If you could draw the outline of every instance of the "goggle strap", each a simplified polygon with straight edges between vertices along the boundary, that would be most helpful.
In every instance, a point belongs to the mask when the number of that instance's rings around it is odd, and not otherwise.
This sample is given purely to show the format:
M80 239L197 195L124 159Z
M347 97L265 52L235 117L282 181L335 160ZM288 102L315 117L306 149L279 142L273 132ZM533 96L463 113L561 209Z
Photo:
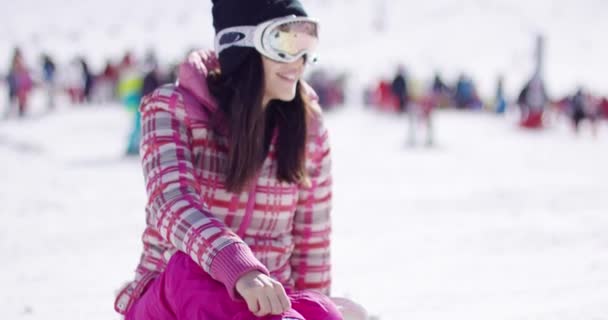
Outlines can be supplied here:
M254 38L255 39L256 26L236 26L234 27L226 28L218 33L215 39L215 49L218 55L222 51L230 47L234 46L247 47L251 47L255 48Z

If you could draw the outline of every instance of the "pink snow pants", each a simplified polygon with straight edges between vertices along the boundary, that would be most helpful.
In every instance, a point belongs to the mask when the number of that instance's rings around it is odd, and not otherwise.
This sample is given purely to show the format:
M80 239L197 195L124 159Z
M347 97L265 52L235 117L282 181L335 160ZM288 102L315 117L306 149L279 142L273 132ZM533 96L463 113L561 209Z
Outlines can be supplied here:
M259 318L250 312L245 301L241 299L235 301L229 296L225 286L221 283L213 279L188 256L181 252L176 252L170 260L164 272L157 278L152 280L142 295L131 307L124 320L252 320L256 319L271 320L285 320L289 319L306 320L343 320L340 312L331 300L322 294L314 291L295 291L289 288L285 288L292 303L292 309L281 315L271 315Z

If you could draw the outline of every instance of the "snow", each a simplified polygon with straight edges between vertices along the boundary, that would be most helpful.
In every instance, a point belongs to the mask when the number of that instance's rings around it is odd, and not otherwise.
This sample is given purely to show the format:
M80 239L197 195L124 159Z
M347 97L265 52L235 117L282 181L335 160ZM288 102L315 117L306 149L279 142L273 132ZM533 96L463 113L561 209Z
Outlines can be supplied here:
M379 76L390 76L393 64L401 61L409 65L412 75L424 81L437 67L451 80L464 69L474 76L484 93L491 95L498 72L506 73L508 91L514 93L531 71L532 42L539 29L548 35L545 75L554 94L569 92L580 81L601 94L608 92L602 73L607 67L608 46L598 41L608 29L606 1L472 1L386 1L386 32L382 35L370 29L375 15L371 0L311 0L304 3L324 24L323 65L346 70L352 75L353 93L346 108L326 114L333 149L335 182L333 255L334 295L351 297L382 319L542 319L553 320L608 319L608 207L605 198L608 188L608 131L604 122L595 140L584 126L581 137L574 136L564 119L553 119L548 130L533 132L518 130L513 114L503 118L487 114L442 111L435 117L437 147L406 147L407 118L365 110L358 102L359 88ZM30 118L0 120L0 256L0 319L119 319L112 306L115 290L131 278L140 254L146 196L138 159L122 157L130 127L129 114L119 105L70 106L63 99L54 113L45 112L42 92L36 93ZM48 49L64 63L74 54L84 52L99 69L107 57L118 58L127 47L141 53L155 42L164 61L180 58L188 47L209 45L212 33L208 1L182 1L175 4L146 0L95 2L22 0L2 3L0 36L0 61L8 61L12 45L21 43L31 64L35 62L37 50ZM459 42L454 37L464 32L471 36ZM364 240L363 233L375 236Z
M330 115L335 154L336 191L336 287L351 293L373 311L388 319L440 319L448 317L458 319L604 319L608 305L606 248L608 244L605 232L608 220L601 200L607 190L605 142L573 138L565 128L539 133L519 132L511 121L488 116L447 112L439 114L437 121L439 146L434 149L408 149L403 147L405 138L405 120L351 110L350 114ZM359 236L364 230L376 234L371 243ZM345 260L348 266L339 266Z
M517 129L512 120L485 115L447 111L436 114L437 148L405 147L406 119L353 106L326 114L333 147L335 184L334 238L334 295L352 297L383 319L440 319L445 317L475 319L604 319L608 302L608 219L604 197L608 188L608 133L605 126L596 140L587 133L577 138L559 124L544 132L524 132ZM119 105L64 107L49 115L38 109L33 119L4 121L0 127L2 223L0 227L0 251L5 259L0 271L0 309L4 319L118 319L111 306L115 289L131 277L140 251L140 234L144 226L144 186L138 160L120 156L129 127L128 115ZM370 240L360 236L363 232L374 234Z

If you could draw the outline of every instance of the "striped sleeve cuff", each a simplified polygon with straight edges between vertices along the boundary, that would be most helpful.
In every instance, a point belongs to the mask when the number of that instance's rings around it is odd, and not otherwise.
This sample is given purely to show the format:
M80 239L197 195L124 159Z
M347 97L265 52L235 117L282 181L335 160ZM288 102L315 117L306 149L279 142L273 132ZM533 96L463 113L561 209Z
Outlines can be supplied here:
M210 275L215 279L223 283L226 287L231 298L235 300L239 297L238 293L236 291L236 283L240 277L252 271L257 270L267 275L270 273L265 266L255 258L249 247L245 243L237 242L222 249L213 259L210 270Z

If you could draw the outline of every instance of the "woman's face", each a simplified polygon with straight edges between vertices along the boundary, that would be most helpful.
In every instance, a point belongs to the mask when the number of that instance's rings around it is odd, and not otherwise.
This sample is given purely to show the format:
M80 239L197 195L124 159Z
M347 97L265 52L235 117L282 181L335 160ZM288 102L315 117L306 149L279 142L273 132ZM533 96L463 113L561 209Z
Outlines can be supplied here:
M277 62L262 56L265 85L263 103L264 108L271 100L275 99L283 101L290 101L295 98L296 90L296 86L304 70L304 59L303 57L291 63L283 63Z

